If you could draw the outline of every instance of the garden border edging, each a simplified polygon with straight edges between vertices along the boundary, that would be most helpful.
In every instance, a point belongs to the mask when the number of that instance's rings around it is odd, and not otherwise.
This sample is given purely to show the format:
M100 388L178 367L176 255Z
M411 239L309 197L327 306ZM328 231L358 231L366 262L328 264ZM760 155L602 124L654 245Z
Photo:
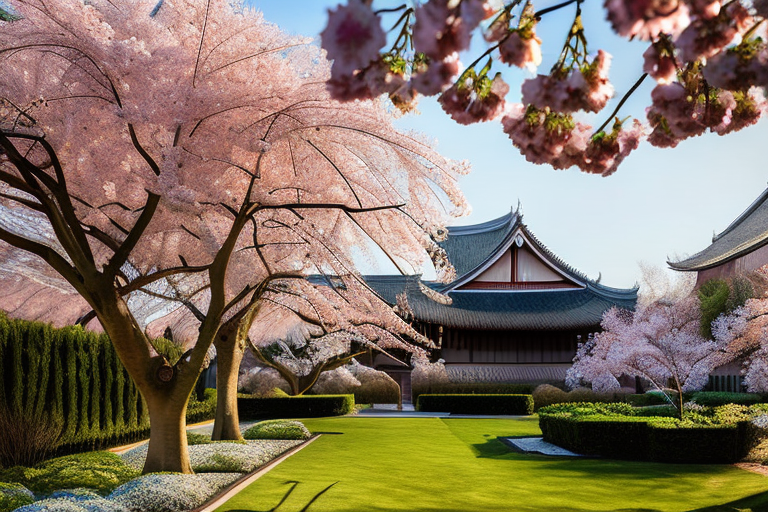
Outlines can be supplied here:
M206 503L188 512L212 512L236 495L245 488L285 460L294 454L300 451L320 437L322 434L316 434L301 444L283 453L275 459L273 459L253 472L244 476L212 497Z

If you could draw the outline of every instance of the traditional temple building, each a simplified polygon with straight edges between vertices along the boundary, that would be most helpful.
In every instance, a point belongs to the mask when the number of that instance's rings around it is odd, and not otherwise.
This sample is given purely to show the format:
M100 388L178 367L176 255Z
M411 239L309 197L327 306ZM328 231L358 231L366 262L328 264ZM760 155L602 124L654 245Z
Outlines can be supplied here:
M526 226L519 211L504 216L481 224L448 228L448 239L441 244L456 269L457 277L452 283L421 282L419 276L367 276L366 280L384 299L394 305L398 295L405 293L416 327L438 345L452 380L526 382L563 380L575 354L578 342L600 329L602 314L612 306L634 309L638 290L610 288L588 278L562 261L541 243ZM450 298L450 304L433 301L420 288L424 285Z
M678 271L697 272L696 288L711 279L727 279L759 269L768 264L768 188L722 232L714 236L710 245L701 251L680 261L667 263L671 268ZM709 388L718 391L742 391L741 361L737 361L716 369L710 376Z
M739 274L756 270L768 264L768 188L757 199L722 232L714 236L710 245L703 250L683 260L667 263L673 270L697 272L697 287L712 278L730 278Z

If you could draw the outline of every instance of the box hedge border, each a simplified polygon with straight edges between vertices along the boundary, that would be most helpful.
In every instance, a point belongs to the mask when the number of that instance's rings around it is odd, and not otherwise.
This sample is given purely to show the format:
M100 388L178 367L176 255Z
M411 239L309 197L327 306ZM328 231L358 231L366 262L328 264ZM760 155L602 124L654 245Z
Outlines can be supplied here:
M747 421L734 425L691 427L677 427L666 418L594 416L566 417L545 414L540 416L539 424L545 441L581 454L611 458L676 463L733 463L743 458L748 450Z
M354 411L355 407L354 394L346 395L314 395L290 397L281 397L267 398L242 395L238 395L238 412L240 420L266 419L303 418L317 417L338 416L346 415Z
M528 394L423 394L418 397L416 409L425 412L445 412L455 414L500 415L533 415L534 403L532 395Z

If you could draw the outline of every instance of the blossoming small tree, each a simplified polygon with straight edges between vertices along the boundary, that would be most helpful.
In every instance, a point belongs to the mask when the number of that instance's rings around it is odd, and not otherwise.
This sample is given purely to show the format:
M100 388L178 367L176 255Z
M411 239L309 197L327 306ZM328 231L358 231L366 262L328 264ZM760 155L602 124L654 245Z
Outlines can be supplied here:
M700 310L698 298L691 294L692 280L685 276L676 283L671 283L662 272L652 267L643 266L644 288L636 312L614 307L605 313L601 325L603 330L578 347L573 366L567 371L567 383L572 387L584 382L591 383L594 391L608 391L619 387L618 378L624 375L644 378L665 395L676 407L681 415L683 410L683 392L700 389L707 383L710 372L722 363L727 340L714 341L706 339L700 334ZM677 400L672 400L668 391L670 387L676 392Z
M58 277L58 291L75 290L109 335L119 356L147 402L152 426L145 471L192 472L186 448L184 417L187 401L212 342L239 339L229 334L246 331L265 294L276 293L278 282L303 280L307 273L323 271L359 279L341 247L381 246L400 270L411 270L431 256L441 275L451 273L437 244L447 214L464 212L464 201L456 185L456 175L464 168L441 157L424 141L396 132L386 111L372 101L345 108L316 93L327 76L313 49L264 22L259 14L224 1L136 2L118 5L108 2L13 0L0 18L0 239L13 254L5 271L26 266L30 258ZM138 316L135 294L157 294L152 284L175 279L188 280L187 298L204 296L204 316L198 325L194 346L173 366L154 350ZM53 281L41 276L27 280L28 297L35 297ZM37 316L75 311L36 303ZM14 302L16 314L26 316L26 303Z
M322 43L334 65L328 87L334 97L345 101L387 94L404 112L412 109L417 95L436 96L445 111L461 125L501 118L503 130L528 161L563 169L575 166L585 172L609 176L647 133L647 141L656 147L675 147L680 141L709 131L724 135L756 123L766 110L764 95L768 82L768 47L764 37L768 3L764 0L604 0L604 6L609 24L620 36L649 42L638 81L629 89L605 122L596 129L575 118L574 113L599 113L615 93L608 77L610 55L601 49L591 58L580 10L584 0L568 0L537 11L534 0L434 0L406 3L399 7L375 9L373 0L351 0L329 12L328 23L322 34ZM492 74L496 63L535 69L542 61L541 43L535 29L552 12L567 8L576 11L562 51L550 71L523 82L519 103L505 103L509 88L498 73ZM617 116L625 101L649 75L655 82L645 124L635 119L627 128ZM481 33L489 47L465 68L459 61L460 54L468 50L473 36ZM381 27L385 16L393 19L390 39Z

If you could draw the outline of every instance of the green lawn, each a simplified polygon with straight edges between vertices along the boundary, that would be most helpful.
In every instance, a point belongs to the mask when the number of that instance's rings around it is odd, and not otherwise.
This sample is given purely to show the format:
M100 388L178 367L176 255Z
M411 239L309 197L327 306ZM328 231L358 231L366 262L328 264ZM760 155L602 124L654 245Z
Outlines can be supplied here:
M768 510L768 478L725 465L679 465L592 459L559 458L513 453L497 440L497 436L539 435L537 418L510 420L485 419L385 418L341 418L305 420L310 431L328 433L241 492L218 510L243 512L402 511L577 511L614 510L661 511L720 510L725 511ZM303 508L315 497L309 508Z

